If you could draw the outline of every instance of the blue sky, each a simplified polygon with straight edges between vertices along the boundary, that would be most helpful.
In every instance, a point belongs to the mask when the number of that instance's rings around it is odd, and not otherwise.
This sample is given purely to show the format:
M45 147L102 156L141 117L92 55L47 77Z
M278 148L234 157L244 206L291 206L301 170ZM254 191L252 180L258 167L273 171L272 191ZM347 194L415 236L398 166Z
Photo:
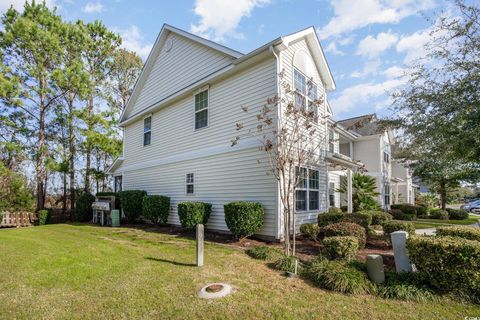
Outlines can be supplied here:
M239 51L246 53L279 36L291 33L309 26L315 26L337 85L336 91L329 93L328 97L336 120L374 112L380 115L388 114L391 101L387 92L394 90L403 84L405 80L399 76L406 65L424 53L422 46L427 41L430 24L424 18L440 10L449 10L449 3L432 0L330 0L194 0L159 1L99 0L84 1L74 0L49 0L48 5L57 7L60 14L66 19L101 20L109 27L122 35L124 40L123 46L138 53L145 59L162 25L166 23L214 40ZM0 7L2 12L11 4L20 9L24 0L1 0Z

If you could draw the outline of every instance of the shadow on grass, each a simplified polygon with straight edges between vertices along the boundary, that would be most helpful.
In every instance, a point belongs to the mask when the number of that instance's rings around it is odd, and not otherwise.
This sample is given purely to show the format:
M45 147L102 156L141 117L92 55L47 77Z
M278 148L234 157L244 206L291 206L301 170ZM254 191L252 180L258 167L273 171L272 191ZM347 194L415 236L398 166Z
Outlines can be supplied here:
M147 260L149 260L159 262L169 263L178 266L187 266L191 267L192 266L196 266L196 264L190 263L192 264L186 263L185 263L174 261L158 258L148 256L144 258Z

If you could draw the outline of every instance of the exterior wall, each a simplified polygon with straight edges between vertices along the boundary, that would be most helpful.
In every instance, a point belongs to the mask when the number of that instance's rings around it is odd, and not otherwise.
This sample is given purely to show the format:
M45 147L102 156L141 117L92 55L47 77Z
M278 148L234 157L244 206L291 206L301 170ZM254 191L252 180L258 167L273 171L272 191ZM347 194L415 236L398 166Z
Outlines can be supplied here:
M329 182L328 187L328 194L330 197L331 189L331 185L333 182L334 186L333 190L339 189L341 181L341 176L345 175L343 174L345 173L341 172L332 171L328 173L328 178ZM335 207L339 208L344 205L347 205L347 203L342 203L342 199L341 194L340 192L334 192L334 195Z
M381 172L380 160L379 157L381 152L380 147L380 142L378 136L372 136L372 138L368 139L359 140L355 141L354 146L353 159L361 161L365 166L365 167L368 172L377 173Z
M311 143L319 143L321 146L319 152L319 156L320 160L317 168L319 171L319 210L306 211L302 212L297 212L296 223L298 227L302 224L316 222L319 211L324 213L328 208L328 175L327 164L324 157L325 151L328 150L328 134L326 121L321 118L327 114L327 104L325 101L319 108L318 112L319 118L318 135L316 140ZM313 61L308 44L302 39L291 45L286 49L279 53L280 61L279 70L283 71L284 77L280 80L286 82L294 88L293 76L295 55L300 52L306 53L307 59ZM325 87L322 81L318 70L315 65L310 63L308 68L302 70L300 66L296 65L305 76L313 81L318 86L318 97L324 96L326 101ZM301 61L306 63L308 66L308 61Z
M153 67L145 81L142 89L131 111L127 116L132 115L161 100L181 89L230 64L232 61L232 57L207 47L177 34L169 34L165 42L165 46L157 56ZM171 43L171 47L168 51L168 49Z

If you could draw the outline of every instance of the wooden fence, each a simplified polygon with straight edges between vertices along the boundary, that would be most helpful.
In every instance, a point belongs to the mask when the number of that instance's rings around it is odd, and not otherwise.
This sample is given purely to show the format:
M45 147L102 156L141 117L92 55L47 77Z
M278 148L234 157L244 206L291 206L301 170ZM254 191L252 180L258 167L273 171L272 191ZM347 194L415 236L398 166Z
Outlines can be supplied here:
M0 224L0 227L17 227L32 226L37 222L38 218L36 213L26 212L3 212L3 218Z

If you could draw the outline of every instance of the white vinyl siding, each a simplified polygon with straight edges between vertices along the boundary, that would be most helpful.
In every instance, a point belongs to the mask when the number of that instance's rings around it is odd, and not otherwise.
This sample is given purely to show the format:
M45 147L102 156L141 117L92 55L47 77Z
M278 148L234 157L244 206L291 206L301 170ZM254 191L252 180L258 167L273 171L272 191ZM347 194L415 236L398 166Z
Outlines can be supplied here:
M155 60L151 71L148 75L138 95L131 111L125 115L130 116L137 113L180 90L225 67L231 63L233 58L225 54L188 39L182 36L170 34L166 39L166 43L171 43L173 47L169 50L162 49L156 57L150 57Z

